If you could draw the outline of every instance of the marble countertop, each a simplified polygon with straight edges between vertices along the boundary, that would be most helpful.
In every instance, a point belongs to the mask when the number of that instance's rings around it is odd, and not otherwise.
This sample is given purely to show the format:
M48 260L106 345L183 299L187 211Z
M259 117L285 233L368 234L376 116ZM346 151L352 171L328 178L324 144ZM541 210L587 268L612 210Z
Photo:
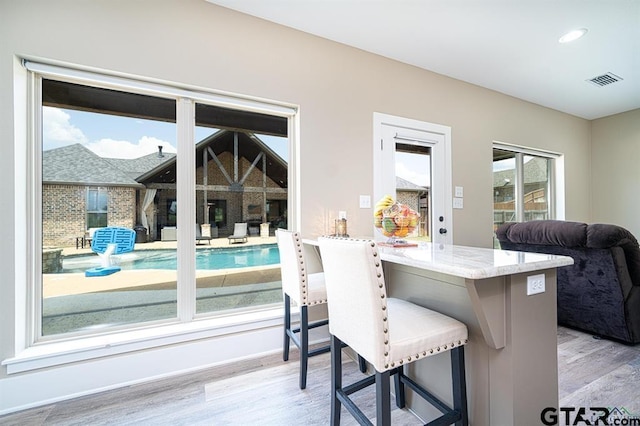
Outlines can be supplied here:
M469 279L481 279L542 270L570 265L574 263L572 257L556 255L472 247L455 245L447 245L428 243L421 243L416 247L397 248L384 246L379 246L380 254L383 261L414 267ZM303 239L303 243L315 246L319 245L316 239Z
M573 264L573 259L567 256L551 255L534 253L451 245L441 245L429 243L422 243L417 247L398 248L379 246L381 257L383 261L391 262L438 272L470 279L480 279L534 271L565 266Z

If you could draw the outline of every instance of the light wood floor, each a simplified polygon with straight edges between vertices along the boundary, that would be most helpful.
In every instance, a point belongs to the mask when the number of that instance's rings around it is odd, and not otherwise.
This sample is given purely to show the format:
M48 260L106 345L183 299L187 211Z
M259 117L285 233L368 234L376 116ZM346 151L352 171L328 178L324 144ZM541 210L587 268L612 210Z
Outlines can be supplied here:
M280 355L210 369L173 378L133 386L32 409L0 417L0 425L206 425L327 425L329 415L329 353L311 358L307 389L301 392L297 386L298 362L297 351L292 351L289 363L282 362ZM623 407L630 413L640 416L640 391L638 387L640 376L640 345L629 346L605 340L598 340L587 334L560 327L558 334L559 389L561 407ZM407 410L398 410L393 404L392 421L394 425L416 425L422 423ZM357 403L366 406L365 414L373 416L372 389L367 389L358 396ZM344 369L346 374L355 377L360 375L356 364L347 358ZM354 421L343 408L342 425L356 425Z

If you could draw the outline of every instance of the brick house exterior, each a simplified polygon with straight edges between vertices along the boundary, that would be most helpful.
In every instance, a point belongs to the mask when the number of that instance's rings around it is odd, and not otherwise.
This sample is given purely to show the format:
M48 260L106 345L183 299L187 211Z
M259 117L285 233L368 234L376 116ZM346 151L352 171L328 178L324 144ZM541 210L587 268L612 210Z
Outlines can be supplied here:
M429 213L430 209L429 202L429 188L417 185L400 177L396 177L396 195L397 201L408 206L414 210L420 213L420 217L419 236L429 236Z
M176 155L157 153L131 160L101 158L80 144L76 144L43 152L43 244L44 248L74 246L77 238L87 233L87 190L92 189L107 190L107 225L133 228L141 223L141 208L147 190L155 190L154 202L146 211L149 240L160 239L162 226L175 226L176 217L167 210L176 199ZM260 223L271 222L271 230L286 222L287 188L287 163L253 134L221 130L196 144L196 224L211 223L221 237L232 234L235 222L248 222L252 231ZM214 222L213 211L217 204L224 207L224 222Z
M283 215L286 221L287 181L287 163L254 135L247 132L237 132L222 130L199 142L196 146L196 223L203 224L209 223L216 231L220 237L231 235L236 222L248 222L250 231L257 229L260 223L271 222L271 233ZM151 236L157 240L164 226L175 226L175 218L169 214L168 209L172 201L176 199L175 185L176 181L175 158L172 158L142 176L137 180L148 188L157 190L154 212L147 212ZM216 202L224 202L225 218L223 222L215 222L212 211ZM277 212L273 211L272 206L278 206Z
M87 229L86 222L86 211L87 189L91 186L67 185L44 185L43 186L43 247L62 247L75 245L76 237L84 236ZM117 226L131 228L135 227L135 211L130 208L136 201L136 192L135 188L117 187L96 187L107 191L108 197L107 217L109 226Z

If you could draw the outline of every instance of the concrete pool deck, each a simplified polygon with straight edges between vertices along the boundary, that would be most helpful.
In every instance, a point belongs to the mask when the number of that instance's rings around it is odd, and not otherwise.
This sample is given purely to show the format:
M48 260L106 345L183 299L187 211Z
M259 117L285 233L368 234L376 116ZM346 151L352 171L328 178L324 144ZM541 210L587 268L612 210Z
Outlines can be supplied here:
M195 244L196 249L204 249L214 247L228 248L257 245L272 244L277 244L276 236L263 237L255 236L249 236L247 243L236 243L230 244L228 239L225 237L212 239L208 245L205 241ZM141 243L135 243L134 251L141 250L166 249L177 249L177 241L151 241L153 242ZM77 248L74 246L70 246L62 248L62 255L67 256L82 254L89 254L93 252L89 246L83 248Z
M90 293L116 291L176 289L177 271L167 270L123 270L111 275L100 277L85 277L83 273L55 274L43 274L43 297L47 298ZM240 285L266 283L280 281L280 265L269 265L243 268L212 270L196 270L196 288L228 287ZM231 248L235 247L276 244L276 237L248 237L248 242L242 243L229 244L227 237L212 239L210 244L202 243L196 245L196 250L214 247ZM177 241L157 241L136 244L134 250L176 249ZM63 249L62 256L69 256L92 253L90 248L83 248L68 247Z

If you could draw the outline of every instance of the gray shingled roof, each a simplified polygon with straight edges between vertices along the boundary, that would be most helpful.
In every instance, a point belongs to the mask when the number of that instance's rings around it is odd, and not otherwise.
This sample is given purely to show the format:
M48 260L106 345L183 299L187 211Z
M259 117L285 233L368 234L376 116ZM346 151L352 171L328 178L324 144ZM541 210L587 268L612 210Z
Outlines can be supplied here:
M175 153L163 153L161 158L157 152L145 156L133 159L128 159L106 158L105 159L118 169L126 173L130 177L135 180L142 175L164 163L175 158Z
M420 186L413 183L397 176L396 177L396 188L397 190L408 191L426 191L427 187Z
M547 181L548 178L546 165L547 159L540 157L534 157L526 163L526 167L524 169L524 179L525 183L543 182ZM515 170L513 168L504 170L493 172L493 187L512 186L514 185L514 176ZM508 183L505 179L509 179Z
M44 151L42 160L43 170L43 183L54 184L94 185L111 186L123 186L144 188L144 186L135 181L129 174L115 165L108 159L103 159L79 143L63 147Z

